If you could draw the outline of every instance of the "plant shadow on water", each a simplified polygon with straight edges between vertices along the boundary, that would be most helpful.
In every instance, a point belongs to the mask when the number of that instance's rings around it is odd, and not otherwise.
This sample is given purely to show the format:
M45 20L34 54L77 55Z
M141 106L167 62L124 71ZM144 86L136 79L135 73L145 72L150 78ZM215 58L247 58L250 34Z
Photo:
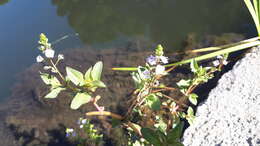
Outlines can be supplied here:
M57 14L60 16L67 16L70 26L78 33L80 38L84 43L91 44L109 42L124 36L129 37L144 36L153 42L163 44L163 46L169 50L182 48L182 41L185 39L186 35L192 32L198 34L198 37L202 38L206 34L218 34L228 32L247 33L247 31L242 32L241 30L245 30L244 22L249 22L250 18L247 14L247 10L244 6L243 1L231 0L220 0L215 2L206 0L197 0L195 4L188 1L174 0L154 0L150 1L134 0L106 0L108 1L101 0L93 1L89 0L79 1L71 1L67 0L63 1L57 0L52 0L53 5L57 6Z
M77 118L88 111L92 111L93 107L87 105L76 111L70 110L68 106L71 100L70 96L66 93L61 94L60 97L53 100L49 100L43 99L44 95L48 92L37 73L40 67L40 64L35 64L20 74L20 80L14 87L12 96L6 104L1 107L1 112L6 114L2 118L6 126L11 128L12 133L15 135L17 145L28 145L38 144L51 146L52 145L76 145L69 139L65 138L65 127L75 127L76 121ZM127 98L133 89L133 83L128 72L119 72L111 71L111 68L116 65L127 66L134 66L137 64L142 64L144 60L143 56L148 56L152 51L136 51L136 49L130 48L118 48L114 49L108 49L97 51L91 51L91 49L80 49L68 50L64 52L66 60L60 67L68 66L72 66L82 71L87 68L97 60L101 59L105 64L103 79L104 83L108 83L109 89L103 89L99 91L99 94L104 97L100 103L107 105L106 108L115 113L122 114L126 112L125 105ZM105 145L117 145L122 138L114 136L116 132L106 123L96 125L101 129L105 135ZM191 75L180 67L175 73L165 79L167 83L176 86L175 83L180 79ZM217 39L220 40L220 37L209 37L206 42L211 42L211 45L221 45L219 44L215 44ZM231 35L230 42L237 41L237 39L242 39L240 35ZM184 57L192 57L185 55L173 57L170 60L174 62ZM179 93L169 93L175 96ZM0 140L2 134L0 132ZM205 90L208 91L209 87Z

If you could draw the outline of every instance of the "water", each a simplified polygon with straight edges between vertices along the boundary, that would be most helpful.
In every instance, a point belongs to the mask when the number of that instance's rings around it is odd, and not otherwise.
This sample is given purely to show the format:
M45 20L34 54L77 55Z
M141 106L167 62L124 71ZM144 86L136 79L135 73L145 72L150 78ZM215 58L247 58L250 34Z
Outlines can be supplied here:
M198 0L194 1L180 0L85 0L0 0L0 47L1 51L0 56L0 99L10 96L10 89L15 82L15 75L31 65L35 62L35 58L39 52L37 46L38 35L42 32L46 33L50 40L55 40L67 35L71 35L67 39L63 40L54 46L59 49L75 48L87 45L93 46L99 48L115 47L119 45L123 45L127 42L132 40L141 38L156 43L161 43L168 49L181 49L183 41L189 33L194 33L199 37L208 34L220 34L230 32L242 33L247 35L255 33L253 24L245 7L242 0L220 0L216 1L210 0ZM74 35L78 32L79 36Z

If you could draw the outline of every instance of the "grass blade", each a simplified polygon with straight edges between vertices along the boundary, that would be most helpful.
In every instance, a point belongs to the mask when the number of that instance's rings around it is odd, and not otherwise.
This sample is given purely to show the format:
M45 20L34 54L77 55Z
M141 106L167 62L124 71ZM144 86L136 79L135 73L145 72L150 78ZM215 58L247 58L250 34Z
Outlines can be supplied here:
M243 44L242 44L235 46L231 47L221 50L217 51L207 54L193 58L189 59L174 63L165 65L165 67L169 67L179 65L190 63L191 61L195 59L197 61L199 61L209 59L215 57L219 55L233 52L241 50L252 47L259 45L260 45L260 41L252 41L254 42L250 42ZM112 68L112 70L123 71L135 71L138 69L135 67L120 67L118 68ZM255 39L257 38L253 38L250 40Z
M259 13L258 0L253 0L254 9L255 9L256 16L259 20ZM259 21L258 20L258 22L259 22Z
M198 49L187 51L188 52L196 53L201 52L203 52L214 51L226 48L235 46L251 42L258 40L259 40L259 37L256 37L252 38L238 42L230 44L220 46L214 47L210 47Z
M259 45L260 45L260 41L253 41L255 42L251 42L249 43L243 44L236 46L228 48L222 50L207 54L197 57L182 61L166 65L165 66L165 67L169 67L179 65L190 63L194 58L197 62L198 61L204 60L215 57L219 55L233 52L241 50L252 47Z
M251 0L244 0L245 3L252 17L257 29L258 35L259 37L260 35L260 33L259 20L256 14L256 12L251 2Z

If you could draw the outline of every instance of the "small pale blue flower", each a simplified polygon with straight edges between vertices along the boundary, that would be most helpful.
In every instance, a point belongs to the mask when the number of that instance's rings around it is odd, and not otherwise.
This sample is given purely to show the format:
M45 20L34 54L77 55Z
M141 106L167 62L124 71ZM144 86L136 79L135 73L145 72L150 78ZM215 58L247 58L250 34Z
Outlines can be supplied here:
M146 62L150 64L151 65L156 65L157 64L157 60L156 56L150 55L152 56L150 56L146 58Z
M84 118L81 122L82 124L86 124L87 120L85 119Z
M150 71L148 70L146 70L142 72L144 79L148 79L151 78Z
M76 131L72 132L72 136L75 137L76 136L76 132L74 132Z

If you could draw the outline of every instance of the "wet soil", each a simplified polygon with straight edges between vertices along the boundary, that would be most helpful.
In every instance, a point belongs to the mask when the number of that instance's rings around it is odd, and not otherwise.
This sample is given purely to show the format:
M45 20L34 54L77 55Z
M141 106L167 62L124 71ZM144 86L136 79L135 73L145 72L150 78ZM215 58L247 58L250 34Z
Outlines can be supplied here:
M86 105L78 110L71 110L69 106L72 98L70 94L71 93L63 92L55 99L44 99L43 97L48 93L48 89L41 80L39 76L39 71L42 67L42 64L34 64L23 72L19 74L19 81L14 85L12 94L9 98L8 101L0 106L0 137L1 145L10 146L49 146L53 145L58 146L71 145L75 145L72 140L65 138L65 127L75 127L77 119L83 116L85 113L95 109L90 105ZM102 96L100 104L105 106L106 110L114 112L123 115L126 110L126 101L130 98L131 92L135 89L129 72L124 72L112 71L111 68L116 66L125 67L134 66L145 63L144 58L152 54L152 50L148 50L143 48L137 47L133 43L127 46L129 47L105 49L97 51L89 47L78 49L72 49L64 51L65 60L60 64L59 68L61 68L63 73L65 66L69 66L84 72L99 60L103 61L104 65L102 80L107 84L108 88L104 89L98 90L98 94ZM198 42L191 35L184 43L186 50L194 48L205 47L213 45L220 45L244 39L241 35L230 34L219 37L213 36L208 36L202 41ZM175 87L178 80L191 76L189 70L184 66L171 73L164 81L167 85ZM188 54L176 55L171 51L167 50L167 56L171 56L169 61L174 62L185 58L189 58L198 54ZM112 135L113 131L112 132L109 125L104 124L100 126L108 141L113 141L109 135ZM173 96L179 96L182 94L177 92L170 93L167 93ZM112 142L107 142L107 145L112 145Z

